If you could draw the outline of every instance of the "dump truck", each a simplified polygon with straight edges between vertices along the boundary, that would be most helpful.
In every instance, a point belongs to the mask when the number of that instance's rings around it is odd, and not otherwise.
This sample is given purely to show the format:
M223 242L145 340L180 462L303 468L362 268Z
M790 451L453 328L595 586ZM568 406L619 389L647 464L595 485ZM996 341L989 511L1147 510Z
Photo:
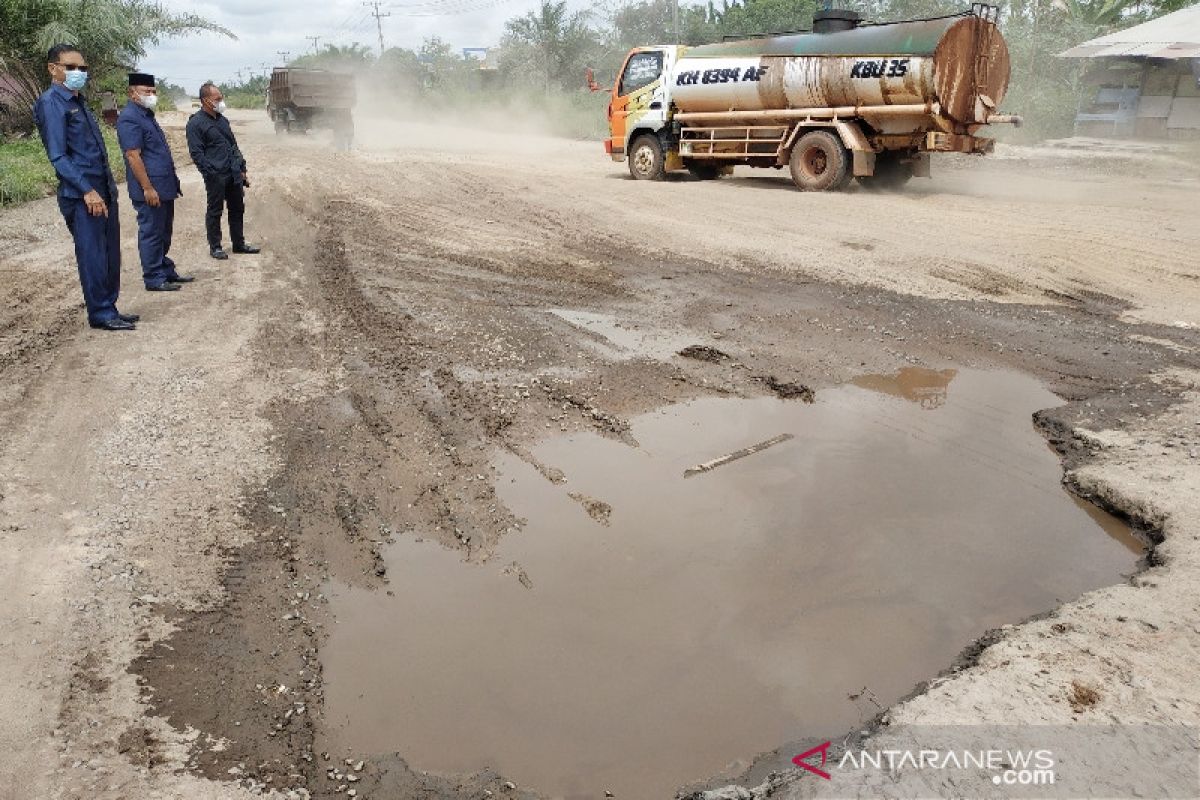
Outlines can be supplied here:
M328 128L333 130L335 147L348 150L352 142L354 130L352 112L356 102L355 80L351 74L315 69L302 69L290 67L276 67L272 73L267 95L267 113L274 122L276 133L303 134L314 128Z
M929 176L931 152L986 154L993 149L995 140L978 135L987 124L1020 124L1020 117L998 111L1010 79L1009 51L997 25L998 9L978 3L969 10L946 17L888 23L864 23L857 12L833 9L816 14L812 31L735 40L694 47L671 45L634 48L627 56L611 92L608 114L610 134L604 147L614 161L626 161L633 179L660 180L670 171L686 169L702 180L730 173L734 164L790 169L795 186L804 191L837 190L856 179L868 187L898 187L914 176Z

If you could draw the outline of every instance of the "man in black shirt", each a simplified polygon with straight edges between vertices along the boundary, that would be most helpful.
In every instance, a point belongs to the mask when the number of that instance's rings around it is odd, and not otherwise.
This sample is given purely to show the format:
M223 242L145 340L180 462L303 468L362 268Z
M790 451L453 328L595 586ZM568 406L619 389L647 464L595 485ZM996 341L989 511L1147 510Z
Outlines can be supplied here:
M221 219L224 207L228 206L229 227L234 253L259 253L260 249L245 243L243 228L244 204L244 188L249 186L246 164L228 121L224 116L225 106L221 91L209 81L200 88L201 109L191 116L186 127L187 142L192 159L204 179L207 197L206 228L211 257L218 259L227 259L221 240Z

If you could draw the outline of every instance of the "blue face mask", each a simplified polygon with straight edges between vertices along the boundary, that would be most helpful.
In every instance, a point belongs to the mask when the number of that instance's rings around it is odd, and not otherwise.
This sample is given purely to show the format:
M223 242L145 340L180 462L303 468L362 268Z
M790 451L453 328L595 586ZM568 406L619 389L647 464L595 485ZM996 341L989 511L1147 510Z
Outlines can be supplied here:
M79 91L85 86L88 77L88 73L78 70L65 70L64 85L67 89L74 91Z

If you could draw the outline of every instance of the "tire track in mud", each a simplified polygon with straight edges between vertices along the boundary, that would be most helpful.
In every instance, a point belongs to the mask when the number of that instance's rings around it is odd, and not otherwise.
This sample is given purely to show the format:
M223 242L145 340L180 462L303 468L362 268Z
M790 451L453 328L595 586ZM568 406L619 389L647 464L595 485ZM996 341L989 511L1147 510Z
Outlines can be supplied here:
M497 539L519 524L497 501L489 478L491 449L500 445L511 420L487 386L465 386L447 365L442 342L425 319L392 306L364 281L347 241L362 229L362 208L334 198L293 243L311 256L293 276L299 289L264 323L257 356L267 370L284 376L292 369L316 371L325 379L324 388L275 405L271 413L283 466L265 490L244 499L244 525L258 534L255 544L226 554L225 586L229 601L215 610L192 615L170 614L179 630L139 658L131 668L144 685L149 709L178 728L205 731L188 766L211 779L237 781L251 788L305 789L317 797L332 794L324 756L314 751L323 694L319 649L329 620L323 588L328 579L383 589L388 579L380 548L396 534L416 534L463 551L468 560L485 561ZM500 788L500 777L486 772L463 783L419 776L394 757L382 773L368 765L362 776L365 789L383 773L391 792L406 787L448 797ZM405 249L391 251L389 260L368 262L401 266L409 260L435 258L412 238ZM312 337L296 332L296 307L321 319ZM477 259L468 269L486 269L491 263Z
M69 295L72 290L78 291L73 281L58 274L49 278L19 269L0 271L0 288L6 301L0 311L0 372L31 359L36 354L54 347L74 324L82 325L84 321L83 303ZM47 304L53 310L47 315Z

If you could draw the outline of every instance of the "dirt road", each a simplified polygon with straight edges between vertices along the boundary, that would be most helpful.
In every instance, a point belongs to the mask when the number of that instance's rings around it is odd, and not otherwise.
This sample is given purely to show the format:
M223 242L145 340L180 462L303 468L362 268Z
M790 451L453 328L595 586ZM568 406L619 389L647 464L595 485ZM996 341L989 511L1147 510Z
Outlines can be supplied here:
M0 798L243 797L273 789L312 797L523 794L495 772L437 776L378 752L327 756L322 651L333 621L325 595L330 581L387 592L386 542L415 534L482 564L521 522L497 497L493 456L504 451L559 479L532 451L546 433L593 431L633 446L630 418L690 398L790 395L912 365L1016 369L1036 377L1068 403L1038 415L1038 425L1064 459L1067 483L1160 539L1149 567L1128 584L1095 591L1040 620L1002 630L931 686L888 711L890 720L934 723L1095 721L1200 723L1200 688L1191 677L1200 643L1200 389L1200 171L1170 162L1082 162L1022 149L989 161L949 162L905 194L797 194L782 174L755 172L715 182L634 183L593 144L410 124L366 124L356 153L332 154L320 139L277 139L257 115L234 116L253 179L247 229L263 254L212 262L203 243L203 189L190 165L181 164L185 194L177 210L175 260L198 280L176 294L144 294L138 280L132 207L123 199L125 310L143 315L137 333L97 335L84 327L67 235L51 199L0 213L0 586L9 602L0 618L0 703ZM766 754L742 779L752 786L787 753ZM721 351L711 359L676 356L689 343ZM1070 699L1076 682L1097 692L1086 708ZM353 786L328 770L360 770Z

